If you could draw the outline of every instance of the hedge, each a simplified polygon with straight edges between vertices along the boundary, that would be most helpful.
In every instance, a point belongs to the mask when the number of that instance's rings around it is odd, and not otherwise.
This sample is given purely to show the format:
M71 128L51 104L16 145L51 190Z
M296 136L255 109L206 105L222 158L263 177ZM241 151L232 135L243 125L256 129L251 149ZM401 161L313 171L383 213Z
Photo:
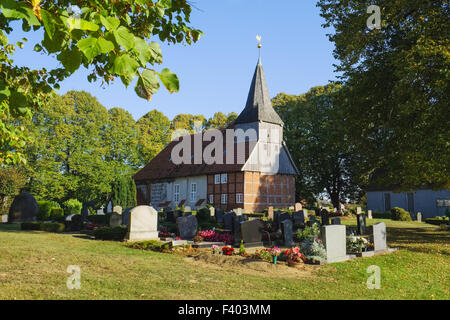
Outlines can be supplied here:
M127 232L127 227L125 226L118 226L114 227L104 227L95 229L93 232L95 239L101 240L105 240L122 241L124 238Z
M21 223L21 230L41 230L40 227L40 222L25 222Z
M41 200L43 201L37 201L38 207L37 219L40 221L52 220L52 210L58 208L60 208L60 206L57 202L53 201Z

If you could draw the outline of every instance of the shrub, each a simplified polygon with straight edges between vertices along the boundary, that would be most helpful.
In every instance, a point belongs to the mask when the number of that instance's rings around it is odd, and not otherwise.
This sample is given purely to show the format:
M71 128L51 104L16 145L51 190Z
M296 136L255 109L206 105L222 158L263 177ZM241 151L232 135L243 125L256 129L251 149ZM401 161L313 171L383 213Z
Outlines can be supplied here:
M111 200L114 206L120 205L123 208L133 207L136 206L136 187L134 181L131 176L120 176L112 183L111 188Z
M309 238L313 238L317 237L320 233L320 228L318 223L314 223L311 227L309 226L305 226L305 228L303 230L299 229L297 231L297 237L300 242L304 240Z
M401 208L397 207L395 207L391 209L391 218L392 220L401 221L412 221L410 214L405 210Z
M202 209L198 210L196 216L200 224L202 222L206 222L210 221L211 216L210 215L210 211L206 208L200 208Z
M64 222L64 218L65 218L64 214L64 210L62 208L58 208L54 207L51 209L50 216L50 220L61 222Z
M125 226L118 226L114 227L104 227L95 229L93 232L95 239L103 240L107 240L122 241L124 238L127 232L127 227Z
M21 223L21 230L40 230L40 223L38 222L25 222Z
M52 232L59 233L63 232L65 229L65 225L62 223L57 223L55 222L53 223L44 222L40 224L40 230L48 232Z
M65 210L66 215L77 214L81 214L82 204L81 202L76 199L69 199L63 203L63 206Z
M443 219L439 217L440 218L437 217L433 218L428 218L424 219L425 223L436 225L446 224L450 224L449 221L449 220L446 216L446 219Z
M60 206L57 202L53 201L41 200L43 201L37 201L38 206L38 210L37 219L40 221L44 221L51 220L52 218L52 209L56 208L60 208Z

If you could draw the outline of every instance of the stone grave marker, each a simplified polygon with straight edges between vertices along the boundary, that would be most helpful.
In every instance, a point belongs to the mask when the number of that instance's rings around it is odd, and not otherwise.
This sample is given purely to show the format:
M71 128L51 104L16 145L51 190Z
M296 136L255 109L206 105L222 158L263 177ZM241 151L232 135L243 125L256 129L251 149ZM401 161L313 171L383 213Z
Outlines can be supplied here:
M210 215L211 217L215 217L215 208L214 207L210 207L209 212L210 210Z
M302 211L294 212L293 215L293 219L295 224L298 224L303 225L305 223L305 219L303 211L301 210Z
M422 214L423 213L419 212L417 214L417 222L422 222Z
M346 227L343 225L326 225L321 227L321 236L326 250L327 256L327 262L330 263L344 261L349 259L346 253Z
M233 228L233 218L237 215L233 212L228 212L224 214L223 218L224 228L228 230L232 230Z
M8 219L9 223L15 223L35 221L37 220L38 206L34 196L26 192L22 192L14 198L9 210Z
M368 210L368 219L372 219L373 218L372 214L372 210Z
M295 207L294 206L290 206L288 209L288 210L293 211L295 210Z
M114 212L120 215L121 215L123 210L121 206L114 206L113 211Z
M100 208L100 209L97 210L97 215L104 215L105 214L104 211L104 207L103 204Z
M338 217L334 217L332 220L332 225L341 225L341 219Z
M184 208L184 212L191 212L191 207L189 206L185 206Z
M216 209L215 210L215 218L217 223L224 223L224 214L225 214L223 209L219 208L218 208Z
M1 216L1 222L6 223L8 222L8 215L5 214Z
M295 206L295 211L297 212L302 210L302 204L300 203L296 203Z
M234 244L235 246L239 246L241 241L241 222L247 221L246 220L246 216L240 216L234 215L233 218L232 222L233 222L232 228L234 239Z
M66 217L65 222L66 231L80 231L82 227L82 219L81 215L75 214L73 214Z
M109 201L107 205L107 213L112 212L113 208L113 205L111 201Z
M284 240L284 245L288 247L289 247L293 246L294 242L293 241L293 225L292 220L288 219L281 221L283 238Z
M133 208L130 212L129 219L128 231L124 239L131 241L142 240L159 240L158 235L157 227L158 219L158 212L154 208L149 206L142 205Z
M195 237L197 233L198 223L197 217L193 215L189 215L189 216L182 217L178 217L176 221L178 232L181 239L186 240L191 240Z
M127 226L129 225L129 221L130 213L133 208L131 207L129 208L127 208L123 211L122 216L122 225Z
M362 212L362 211L361 207L357 207L357 215L361 214Z
M322 209L320 214L321 218L321 223L322 227L324 225L328 225L330 224L329 217L329 212L327 210L323 209Z
M377 223L372 226L373 232L374 248L374 252L387 250L387 239L386 234L387 236L386 230L386 226L384 222L379 222L381 223Z
M246 221L240 222L241 238L244 242L244 243L247 247L258 246L262 246L262 239L263 235L262 231L264 227L264 223L260 220L258 219L254 219L256 220Z
M357 233L358 235L362 235L366 234L366 218L365 214L358 214L357 217Z
M110 227L116 227L121 225L122 223L122 215L116 212L113 212L110 217L109 224Z
M237 216L241 216L242 214L242 208L238 208L233 210L236 214Z
M273 206L269 206L268 209L268 219L272 219L270 220L274 221L274 211Z

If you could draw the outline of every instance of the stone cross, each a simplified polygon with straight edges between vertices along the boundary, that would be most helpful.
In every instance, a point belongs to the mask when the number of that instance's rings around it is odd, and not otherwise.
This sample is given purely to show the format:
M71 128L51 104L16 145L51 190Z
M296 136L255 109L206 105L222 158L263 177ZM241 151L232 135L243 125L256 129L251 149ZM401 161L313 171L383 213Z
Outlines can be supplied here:
M103 204L100 208L100 209L97 210L97 215L104 215L104 207Z

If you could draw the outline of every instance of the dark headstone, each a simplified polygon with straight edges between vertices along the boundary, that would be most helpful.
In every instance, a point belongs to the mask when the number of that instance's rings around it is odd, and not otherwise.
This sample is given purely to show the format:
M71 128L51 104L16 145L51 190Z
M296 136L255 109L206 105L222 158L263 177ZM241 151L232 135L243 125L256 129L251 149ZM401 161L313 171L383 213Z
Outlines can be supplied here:
M227 212L229 213L225 213L223 217L224 229L231 230L233 229L233 218L237 215L233 212Z
M332 225L340 225L341 223L341 222L340 218L336 217L332 219Z
M14 198L10 208L8 218L8 222L13 223L35 221L37 220L38 206L34 196L27 192L23 192Z
M357 217L357 233L358 235L362 235L366 234L366 218L365 214L358 214Z
M303 211L293 212L293 219L295 224L303 225L305 223L305 219Z
M65 230L68 231L80 231L82 227L82 219L81 215L77 214L73 214L66 217L65 222Z
M246 245L253 245L260 244L262 240L262 235L263 237L262 231L264 228L264 224L261 220L257 219L254 220L241 222L240 226L241 230L241 235L242 239Z
M122 225L127 226L129 225L130 215L130 213L133 208L132 207L125 209L122 213Z
M291 220L289 219L290 220L285 220L281 222L283 237L284 241L284 245L290 247L291 245L292 247L294 243L293 240L293 224Z
M224 214L225 214L223 209L219 208L216 208L215 211L215 218L217 223L224 223Z
M233 224L232 228L234 239L234 245L236 246L240 245L241 239L241 222L243 222L247 220L246 216L239 216L235 215L233 218Z
M189 215L191 216L182 217L178 217L176 221L178 232L181 239L186 240L191 240L195 237L197 233L198 223L197 218L193 215Z
M329 217L329 212L327 210L323 209L322 209L320 213L321 219L321 225L328 225L330 224Z

